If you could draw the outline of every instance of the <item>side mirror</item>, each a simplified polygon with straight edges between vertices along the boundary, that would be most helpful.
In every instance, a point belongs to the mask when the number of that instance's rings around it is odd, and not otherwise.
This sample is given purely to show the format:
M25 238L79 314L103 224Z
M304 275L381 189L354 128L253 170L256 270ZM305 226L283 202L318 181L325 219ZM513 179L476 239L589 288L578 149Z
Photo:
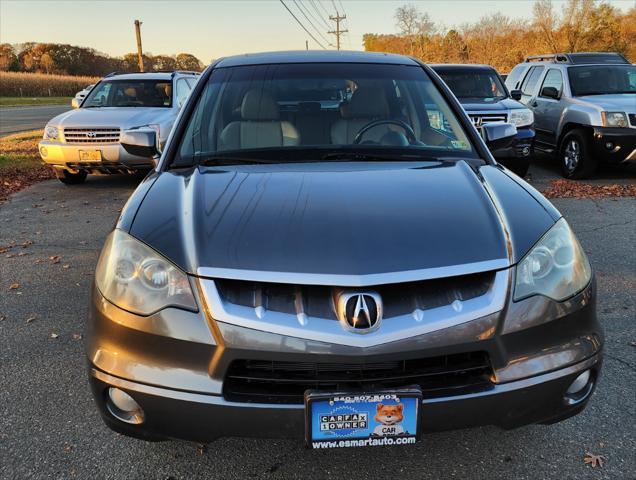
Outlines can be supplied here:
M511 97L511 98L517 101L520 101L522 97L522 91L517 89L510 91Z
M493 151L511 146L517 133L517 129L516 126L510 123L486 123L481 126L481 134L489 150Z
M554 99L558 99L559 97L559 92L555 87L547 86L542 88L541 92L541 96Z
M79 100L77 98L73 98L71 101L71 104L72 108L76 109L79 108L80 104Z
M159 152L157 146L157 139L156 130L149 128L138 128L140 129L127 130L122 133L121 140L121 145L126 151L132 155L153 159L154 164L154 157L158 156Z

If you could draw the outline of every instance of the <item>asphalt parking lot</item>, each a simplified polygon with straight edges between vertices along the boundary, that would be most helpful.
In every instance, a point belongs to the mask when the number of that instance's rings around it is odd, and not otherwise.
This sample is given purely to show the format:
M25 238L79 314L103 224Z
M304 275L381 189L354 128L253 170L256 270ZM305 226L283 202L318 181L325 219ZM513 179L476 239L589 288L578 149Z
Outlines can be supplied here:
M0 479L29 478L172 479L319 478L365 479L369 478L572 479L636 479L635 401L636 397L636 254L636 199L558 199L554 201L576 231L595 268L599 289L598 313L606 331L605 368L597 391L585 413L554 426L531 426L512 431L484 428L427 435L416 446L334 451L307 451L300 442L282 440L222 439L203 447L184 442L147 443L114 434L102 424L89 393L83 349L88 293L98 253L121 208L139 180L131 177L90 177L85 185L66 187L53 179L16 194L0 207L0 249L0 292ZM533 168L533 179L540 188L554 177L552 165L544 160ZM603 173L599 181L635 182L633 171ZM582 462L586 452L605 456L604 467L593 469Z
M71 105L44 105L42 106L28 106L6 107L0 108L0 136L18 132L43 128L48 120L62 113L71 109Z

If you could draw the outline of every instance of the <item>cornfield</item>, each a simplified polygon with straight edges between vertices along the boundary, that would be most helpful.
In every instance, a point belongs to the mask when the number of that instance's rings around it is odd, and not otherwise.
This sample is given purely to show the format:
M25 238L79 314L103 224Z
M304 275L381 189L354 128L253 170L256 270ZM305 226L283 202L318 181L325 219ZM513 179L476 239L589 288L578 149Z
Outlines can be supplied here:
M45 97L49 96L56 97L73 96L88 85L92 84L99 80L99 77L79 76L49 75L45 74L13 72L0 72L0 96L13 97Z

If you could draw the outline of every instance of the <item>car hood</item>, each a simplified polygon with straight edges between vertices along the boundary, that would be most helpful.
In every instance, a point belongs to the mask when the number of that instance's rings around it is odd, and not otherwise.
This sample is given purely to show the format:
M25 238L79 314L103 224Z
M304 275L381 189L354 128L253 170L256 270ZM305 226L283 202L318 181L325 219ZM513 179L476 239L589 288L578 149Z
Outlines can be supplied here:
M522 104L510 98L507 98L500 101L492 103L482 102L475 102L470 99L459 99L462 106L467 112L474 111L490 111L495 112L507 110L509 109L524 108Z
M141 126L151 123L159 123L160 119L170 115L172 109L168 108L154 107L101 107L97 108L81 108L68 111L57 116L50 120L49 124L60 128L71 127L119 127L123 129Z
M531 195L496 167L489 165L492 187L464 161L443 164L438 162L320 163L200 167L179 173L171 171L158 174L151 187L142 189L143 200L135 214L124 211L123 218L135 218L128 227L130 233L158 251L189 273L201 275L201 269L223 273L214 276L225 276L228 271L259 272L280 273L322 274L355 276L436 269L442 275L455 271L482 271L507 267L521 255L510 243L523 244L521 251L528 248L555 222ZM496 207L502 200L514 209ZM503 199L495 199L497 190L501 190ZM248 279L251 273L243 273L238 277ZM140 204L133 194L132 205Z
M619 111L632 113L636 113L636 94L609 94L605 95L591 95L576 97L581 101L589 103L608 111Z

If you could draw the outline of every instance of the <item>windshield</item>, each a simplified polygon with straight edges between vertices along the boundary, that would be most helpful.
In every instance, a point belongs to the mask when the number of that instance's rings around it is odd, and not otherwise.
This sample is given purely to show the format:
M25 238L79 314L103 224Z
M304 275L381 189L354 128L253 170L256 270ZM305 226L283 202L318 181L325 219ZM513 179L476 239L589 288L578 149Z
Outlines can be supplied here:
M489 103L499 101L507 97L506 91L499 77L494 71L482 70L440 70L438 73L458 99L469 99L473 101Z
M472 152L470 143L455 115L423 69L418 66L371 64L327 64L323 63L244 66L218 69L213 71L190 118L173 164L197 163L218 155L274 159L278 161L309 161L307 149L324 159L327 153L333 159L343 152L358 154L386 148L413 155L440 156Z
M632 94L636 93L636 66L630 65L596 65L590 66L569 67L568 72L571 91L573 96L613 94Z
M102 81L90 92L81 108L100 107L170 107L172 103L172 84L170 80L114 80L110 81Z

